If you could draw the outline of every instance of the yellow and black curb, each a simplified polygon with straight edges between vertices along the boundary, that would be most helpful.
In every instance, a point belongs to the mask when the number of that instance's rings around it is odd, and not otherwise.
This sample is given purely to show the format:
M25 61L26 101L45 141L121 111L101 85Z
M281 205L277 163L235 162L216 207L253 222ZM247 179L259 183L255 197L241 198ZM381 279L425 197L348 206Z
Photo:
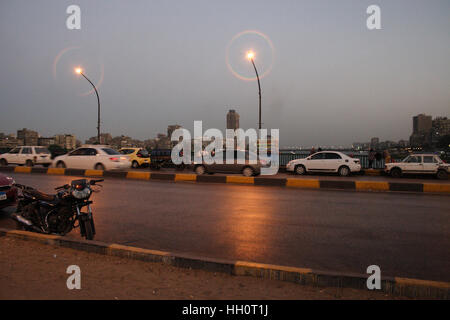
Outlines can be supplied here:
M141 180L161 180L177 182L226 183L265 186L273 186L308 189L324 189L364 191L387 192L408 192L429 193L450 194L450 184L440 183L419 183L376 181L365 181L309 179L289 178L257 177L231 176L201 175L181 173L162 173L158 172L114 171L91 170L75 169L51 168L27 167L18 166L16 167L0 167L0 171L20 173L76 176L99 177L104 177Z
M212 272L220 272L240 276L248 276L266 279L285 281L311 286L326 287L350 288L367 290L367 279L368 275L348 273L322 271L313 269L256 263L243 261L232 261L194 256L127 246L96 241L79 240L53 235L48 235L16 230L11 230L0 228L0 236L32 241L94 253L111 256L116 256L136 260L161 263L172 266L183 268L199 269ZM380 291L397 296L404 296L414 298L443 299L450 300L450 283L397 277L382 277Z

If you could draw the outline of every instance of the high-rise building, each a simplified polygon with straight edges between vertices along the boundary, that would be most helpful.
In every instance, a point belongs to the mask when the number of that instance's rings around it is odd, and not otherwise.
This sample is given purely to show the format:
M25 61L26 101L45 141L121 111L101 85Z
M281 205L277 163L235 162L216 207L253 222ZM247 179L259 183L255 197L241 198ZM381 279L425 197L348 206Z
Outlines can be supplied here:
M431 143L432 133L432 117L424 114L420 114L413 117L413 132L410 138L410 145L413 147L420 147L432 144Z
M235 110L231 109L227 114L227 129L231 129L235 130L239 128L239 120L240 116L239 115Z
M429 133L432 127L432 117L424 114L420 114L418 115L413 117L413 134L424 134Z
M39 136L38 132L26 129L26 128L21 129L23 130L18 130L17 133L17 139L18 139L22 140L24 145L35 146L39 145L38 144L38 140Z

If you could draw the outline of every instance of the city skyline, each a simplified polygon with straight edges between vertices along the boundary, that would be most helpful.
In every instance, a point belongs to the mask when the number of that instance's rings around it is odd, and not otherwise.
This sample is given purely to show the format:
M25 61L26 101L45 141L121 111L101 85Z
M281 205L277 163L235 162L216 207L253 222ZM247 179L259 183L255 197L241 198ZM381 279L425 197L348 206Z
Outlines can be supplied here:
M257 87L255 81L243 81L232 74L226 64L227 47L234 36L246 30L257 30L270 39L274 47L273 57L264 46L266 42L257 33L245 35L231 46L231 65L246 77L254 77L252 68L239 49L255 49L255 61L263 75L271 66L271 70L262 80L262 120L264 128L280 128L280 145L349 145L356 140L367 140L375 136L383 140L408 139L410 132L410 118L424 111L432 116L447 115L450 99L448 88L450 77L448 29L450 25L446 15L450 6L449 2L378 1L382 11L382 30L369 31L366 27L366 9L370 1L262 2L232 2L212 4L207 2L161 4L137 1L132 7L116 1L108 2L108 11L97 15L104 2L79 1L83 19L81 30L68 30L65 25L67 3L42 2L25 4L28 9L24 13L22 2L1 3L0 36L3 44L0 65L1 131L8 133L24 127L38 130L44 137L59 132L70 132L84 140L96 134L96 100L88 84L74 75L74 68L81 65L91 80L98 85L102 104L102 131L117 135L125 134L141 140L152 137L165 130L165 124L177 123L191 131L195 120L202 120L206 128L224 128L223 115L232 107L241 115L241 128L257 128ZM256 4L259 9L258 17L249 14ZM123 15L135 16L133 21L125 20Z

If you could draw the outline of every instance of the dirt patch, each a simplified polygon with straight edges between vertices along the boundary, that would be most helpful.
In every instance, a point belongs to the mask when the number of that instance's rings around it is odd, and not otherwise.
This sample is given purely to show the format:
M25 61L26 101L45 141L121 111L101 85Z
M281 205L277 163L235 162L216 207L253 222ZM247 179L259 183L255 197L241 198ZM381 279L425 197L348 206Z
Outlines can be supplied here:
M308 287L286 282L208 272L197 270L176 268L158 263L152 263L107 256L5 237L0 237L0 299L215 299L372 299L398 299L384 293L350 289ZM81 290L69 290L66 285L67 277L66 270L69 265L78 265L81 270Z

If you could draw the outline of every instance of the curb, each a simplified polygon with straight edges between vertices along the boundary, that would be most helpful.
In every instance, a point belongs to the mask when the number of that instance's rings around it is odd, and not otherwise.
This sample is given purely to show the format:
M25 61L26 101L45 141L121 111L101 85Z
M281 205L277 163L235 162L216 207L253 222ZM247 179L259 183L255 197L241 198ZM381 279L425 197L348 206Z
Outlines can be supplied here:
M225 183L265 186L273 186L310 189L322 189L347 190L371 192L406 192L427 193L450 194L450 184L430 183L420 183L373 181L327 180L311 179L283 178L252 177L236 176L223 176L169 173L147 172L111 171L94 170L72 169L23 167L20 166L16 167L0 167L0 172L7 172L37 174L76 176L97 177L106 177L126 179L145 180L162 180L176 182Z
M0 228L0 236L32 241L100 254L150 262L157 262L176 267L198 269L213 272L218 272L241 276L250 276L265 279L285 281L310 286L348 288L368 290L366 284L368 275L325 271L303 268L239 261L232 261L193 256L127 246L96 241L76 240L60 236L40 234L24 231ZM397 296L404 296L414 298L450 299L450 283L397 277L382 277L380 291Z

